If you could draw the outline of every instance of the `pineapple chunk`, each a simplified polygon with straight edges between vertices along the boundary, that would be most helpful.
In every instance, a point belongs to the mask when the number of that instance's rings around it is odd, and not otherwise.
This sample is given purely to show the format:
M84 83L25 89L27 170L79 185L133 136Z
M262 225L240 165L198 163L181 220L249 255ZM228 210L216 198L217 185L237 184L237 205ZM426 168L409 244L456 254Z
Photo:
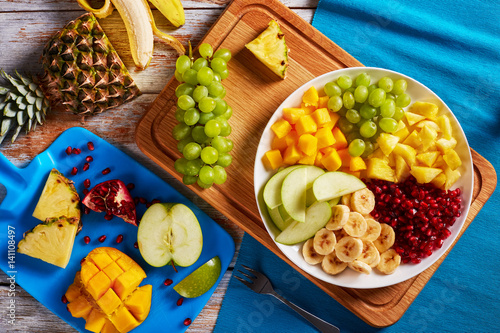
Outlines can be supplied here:
M411 169L416 162L416 152L414 148L408 145L398 143L394 149L393 152L394 154L402 156L410 167Z
M455 148L457 143L456 139L452 137L451 139L447 140L443 138L440 139L436 141L436 145L438 149L438 150L442 152L442 154L446 154L450 149L454 149Z
M416 155L416 157L417 161L424 165L428 167L432 167L435 162L440 155L441 154L437 151L430 151L432 152L421 153Z
M406 119L410 127L411 126L412 126L420 121L425 119L425 117L421 115L406 111L405 114Z
M443 159L449 167L453 170L454 170L461 166L462 164L462 162L455 150L451 149L447 152L447 153L443 155Z
M373 179L379 179L386 180L391 182L395 182L396 180L395 174L393 169L389 166L387 162L381 159L375 158L370 158L368 162L366 173L367 177Z
M429 149L436 141L437 136L438 138L438 133L433 129L425 125L420 132L419 135L420 138L422 143L422 147L423 151L425 151Z
M442 132L443 136L444 139L449 140L454 136L452 134L453 132L451 124L449 117L445 115L441 115L436 120Z
M431 182L436 176L442 172L442 170L437 168L424 167L418 166L413 166L411 169L410 173L416 178L417 182L422 183L422 184Z
M396 145L399 141L400 137L386 133L381 133L379 137L377 138L377 142L379 145L379 147L386 156L389 156L392 152Z
M408 128L405 123L401 120L398 122L398 126L396 130L393 134L394 135L399 137L400 138L399 142L403 142L405 139L410 133Z
M433 129L437 132L441 132L441 128L440 127L436 122L429 120L422 120L415 125L415 127L421 129L425 126L427 126Z
M410 174L410 168L404 159L401 155L395 155L395 175L398 182L401 182L405 180Z
M422 141L417 130L413 130L406 138L402 143L410 146L416 149L420 147L422 145Z
M425 102L415 102L409 109L410 112L423 116L428 119L432 120L436 120L437 115L439 110L437 105L433 103Z
M449 168L445 168L444 172L446 176L446 181L443 189L446 191L450 189L456 181L460 178L461 174L458 170L453 170Z
M445 174L446 173L440 173L439 175L434 178L431 182L432 184L438 188L442 188L443 189L447 178Z

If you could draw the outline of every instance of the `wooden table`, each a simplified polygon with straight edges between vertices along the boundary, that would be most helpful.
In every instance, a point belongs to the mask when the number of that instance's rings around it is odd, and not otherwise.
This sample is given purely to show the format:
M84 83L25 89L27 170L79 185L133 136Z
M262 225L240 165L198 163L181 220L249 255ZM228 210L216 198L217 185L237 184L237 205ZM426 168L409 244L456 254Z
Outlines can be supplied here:
M0 146L0 152L17 166L22 167L26 165L38 154L44 151L62 131L75 126L80 126L88 129L121 149L158 175L196 204L230 233L236 243L238 252L244 232L214 209L144 155L137 146L134 139L135 127L148 106L154 99L174 73L176 54L170 47L155 42L155 52L150 66L144 71L135 71L124 26L116 10L109 18L99 20L106 33L143 93L139 98L116 109L109 110L97 116L83 120L79 117L56 108L48 115L46 124L27 135L21 134L15 143L5 142ZM41 73L41 66L39 60L43 47L50 36L61 28L69 21L84 13L75 0L0 0L0 68L11 74L16 69L22 72ZM7 324L6 317L8 287L7 276L0 270L0 332L74 332L74 329L52 313L17 285L16 306L17 325L13 327ZM186 46L189 40L196 46L226 7L231 0L183 0L187 24L176 30L157 10L153 11L158 27L175 36ZM189 328L188 332L203 332L212 331L227 287L236 255L233 262L207 305ZM283 0L281 1L307 21L311 22L318 0ZM0 202L5 194L0 184Z

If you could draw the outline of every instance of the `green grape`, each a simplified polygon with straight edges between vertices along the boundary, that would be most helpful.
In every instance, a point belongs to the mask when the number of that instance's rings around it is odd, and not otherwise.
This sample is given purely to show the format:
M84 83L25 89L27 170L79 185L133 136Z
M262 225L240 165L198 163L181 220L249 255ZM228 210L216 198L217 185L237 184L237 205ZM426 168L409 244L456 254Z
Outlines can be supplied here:
M213 58L211 62L211 66L210 66L213 70L214 71L219 73L220 75L221 73L227 70L227 64L225 60L221 58L217 57L218 58ZM221 75L221 78L223 78L223 75Z
M396 104L394 100L390 99L386 99L382 105L380 107L380 115L385 118L390 118L394 115L396 108Z
M212 184L214 181L214 171L211 166L205 165L200 170L199 175L199 179L202 183L207 184Z
M407 86L407 81L404 79L398 79L394 84L393 90L392 91L395 95L399 95L406 92Z
M392 118L399 121L400 120L401 120L404 115L404 111L405 112L401 107L397 107L395 108L395 112L392 117Z
M339 96L342 94L342 90L336 83L332 81L325 84L324 89L325 94L330 97L335 96Z
M185 171L185 175L194 176L198 175L199 171L203 165L202 159L198 158L193 160L188 160L186 164Z
M212 112L215 108L216 104L216 102L213 98L209 97L204 97L199 101L198 105L199 109L204 113L208 113Z
M354 93L356 88L353 86L351 86L351 87L345 90L346 91L348 91L352 93L353 95Z
M354 93L354 97L356 102L359 103L364 103L368 97L368 89L367 87L363 85L359 85L355 90Z
M195 86L198 84L197 75L197 71L191 68L189 69L187 69L182 75L182 77L183 81L184 81L191 84L191 85Z
M177 87L175 91L176 97L179 97L183 95L192 95L195 88L194 86L188 83L182 83Z
M359 132L362 137L367 138L373 137L376 134L377 130L377 125L372 121L367 121L363 123L359 129Z
M188 160L192 160L197 159L200 155L202 147L200 146L201 145L195 142L189 142L184 148L182 152L184 157Z
M212 138L217 136L219 135L221 131L221 127L219 122L215 119L210 119L205 125L205 133L208 137Z
M192 94L193 99L197 102L199 103L199 102L203 97L207 97L209 93L207 87L202 85L198 85L194 90Z
M333 96L329 98L328 104L327 106L329 110L333 112L337 112L341 109L343 105L343 101L341 97L339 96Z
M355 83L357 87L362 86L369 87L371 82L371 78L369 74L365 73L360 73L356 78Z
M214 116L213 112L205 113L202 112L200 115L200 118L198 122L203 125L204 125L210 120L215 118L215 114Z
M212 185L213 184L209 184L203 183L198 177L197 179L197 184L203 189L207 189L211 187Z
M174 163L174 169L178 172L184 175L186 172L186 167L188 160L184 158L178 158Z
M368 103L374 107L380 107L385 100L386 96L386 92L383 89L379 88L374 89L369 95L368 99Z
M220 134L218 135L225 137L229 136L232 130L232 129L227 120L223 117L220 116L215 119L219 122L220 126Z
M359 128L366 122L368 121L372 121L370 119L366 119L362 117L360 121L358 123L354 124Z
M375 84L372 84L368 86L368 92L369 94L374 90L378 88L379 87Z
M232 108L228 105L227 110L222 116L223 117L227 120L229 120L231 117L233 113L233 112Z
M195 142L200 143L198 144L203 144L207 143L209 139L204 130L204 126L195 126L192 130L192 131L191 135Z
M343 117L339 119L338 124L339 129L345 134L349 133L354 130L354 125L345 118Z
M389 133L393 133L396 129L398 124L396 120L391 118L383 118L379 120L379 125L382 130Z
M223 167L219 165L215 165L213 168L214 174L214 183L217 184L224 184L227 179L227 174L224 168L225 167Z
M226 103L223 99L216 99L216 105L213 111L212 111L215 115L219 116L224 114L228 109L227 101Z
M213 147L220 153L218 154L226 152L228 148L227 143L225 138L221 136L217 136L213 138L212 138L210 143L212 147Z
M191 133L191 127L187 125L184 123L180 123L175 126L172 131L173 138L178 141L188 137Z
M349 76L345 75L341 75L336 81L338 85L341 89L345 90L351 87L352 85L352 80Z
M411 98L408 94L405 93L399 94L396 99L396 106L403 108L407 106L411 103Z
M229 49L223 48L216 51L213 56L215 58L222 58L226 63L230 61L232 55Z
M346 91L343 95L343 105L346 109L350 109L355 106L355 101L353 93L349 91Z
M349 144L348 151L351 156L355 157L360 156L362 155L364 151L366 146L364 140L360 139L355 139Z
M223 167L228 167L232 162L232 158L230 154L228 153L221 153L220 155L219 153L219 158L217 160L217 165L219 165Z
M208 43L202 43L199 48L199 52L202 57L206 59L209 58L211 58L213 54L213 50L212 46Z
M204 163L209 164L213 164L217 162L219 155L218 151L215 148L211 147L206 147L202 149L201 154L201 158Z
M183 95L178 98L177 105L180 108L184 110L186 110L195 106L195 101L191 96L187 95Z
M175 117L178 122L184 122L184 118L185 110L182 109L178 107L177 108L175 112Z
M175 69L174 75L178 82L183 83L184 81L182 73L180 73L176 70Z
M229 72L228 69L226 69L224 70L220 72L219 71L220 78L221 80L225 79L229 76Z
M226 139L226 148L227 146L226 150L227 148L226 152L230 152L233 148L233 141L228 138L224 138Z
M180 153L182 153L185 146L189 143L194 141L194 140L191 135L187 137L179 141L178 141L177 145L177 149L178 149Z
M382 77L378 82L378 87L382 89L387 93L392 91L394 84L393 80L391 78L387 77Z
M346 110L343 106L337 113L339 116L344 117L346 116L347 108Z
M360 109L360 114L362 118L367 119L371 119L376 116L377 111L375 108L366 103L362 105Z
M389 99L396 101L395 100L396 98L394 94L392 93L386 93L386 100Z
M363 158L367 158L374 150L374 145L371 141L365 140L365 148L363 154L360 156Z
M187 55L183 55L179 57L178 57L176 61L176 69L180 74L184 73L187 69L191 68L191 60Z
M208 65L208 61L204 58L199 58L195 60L192 67L195 71L199 71L201 68L209 66Z
M190 185L195 184L198 178L199 177L195 176L184 175L182 181L185 185Z
M348 143L349 143L356 139L362 139L362 137L357 130L347 134L346 139Z
M222 78L221 80L221 77L219 73L215 73L214 71L214 81L221 82Z
M345 116L348 121L354 124L358 123L361 119L361 117L358 111L354 109L349 109L346 113L346 115Z
M212 81L210 85L208 87L208 94L212 97L218 97L222 98L224 97L226 92L224 87L220 82L216 81Z
M200 69L197 74L197 79L199 83L200 84L204 86L208 86L212 83L214 76L213 70L211 68L207 67L204 67Z

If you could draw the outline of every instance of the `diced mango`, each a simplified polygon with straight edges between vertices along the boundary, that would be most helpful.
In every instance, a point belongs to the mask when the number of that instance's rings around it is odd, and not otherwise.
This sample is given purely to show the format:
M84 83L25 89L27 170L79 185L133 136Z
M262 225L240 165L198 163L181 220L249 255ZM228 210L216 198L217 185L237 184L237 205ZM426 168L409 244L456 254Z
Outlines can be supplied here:
M300 106L301 109L302 107L305 111L305 114L308 115L312 114L317 108L317 106L311 105L305 104L307 103L302 102Z
M107 315L109 315L117 309L121 304L122 303L120 299L114 291L114 290L110 288L104 293L102 297L97 300L97 304L103 312Z
M65 296L68 302L72 302L81 295L81 292L80 287L73 283L68 288L65 294Z
M340 157L335 149L331 149L327 154L325 154L321 160L321 162L325 168L329 171L335 171L341 167L342 163L341 159Z
M437 105L433 103L416 101L411 107L410 105L409 111L416 114L423 116L428 119L433 120L435 120L437 116L439 110Z
M325 124L331 121L330 114L329 110L326 108L318 108L318 109L311 114L311 115L315 121L318 127L320 127Z
M350 161L349 170L353 172L364 170L367 168L363 158L359 157L352 157Z
M431 182L436 176L442 172L442 170L437 168L424 167L420 166L413 166L410 171L411 174L416 178L417 182L422 184Z
M292 145L296 145L298 142L299 135L297 133L294 129L292 129L285 138L285 139L287 146L287 147Z
M99 271L88 283L85 287L86 289L94 299L95 300L99 299L111 286L112 285L111 281L103 271Z
M283 158L282 158L280 150L276 149L274 149L266 152L262 158L262 160L265 166L269 169L274 170L280 167L283 163Z
M315 156L318 149L318 139L314 136L310 134L304 134L299 137L298 145L297 145L300 150L301 151L305 154L309 156Z
M347 148L343 149L336 150L341 159L342 165L344 167L349 168L350 166L351 160L351 156L349 153Z
M102 328L101 333L120 333L115 327L112 322L108 319L105 319L105 323L103 327Z
M377 139L378 140L376 140L379 145L379 146L383 153L387 156L389 156L399 141L400 138L398 136L392 135L388 133L381 133Z
M319 129L316 131L315 136L317 140L317 149L321 149L332 145L335 143L335 139L332 132L329 128L324 127Z
M296 123L300 117L306 114L306 112L304 108L284 108L283 111L283 118L288 121L291 125L296 124Z
M279 139L285 136L289 133L292 128L292 127L289 122L284 119L280 119L274 123L271 127L271 129Z
M318 167L322 168L323 166L321 162L321 160L323 157L323 153L319 151L318 151L315 158L314 165Z
M116 293L122 300L126 298L131 292L137 288L141 282L144 277L134 270L128 270L122 274L116 279L114 289Z
M375 158L370 158L368 161L366 173L367 177L371 179L379 179L394 182L396 181L394 170L389 166L387 162L381 159Z
M336 141L335 142L332 146L334 148L338 150L339 149L347 148L348 146L347 140L345 136L340 130L338 127L334 127L332 131L333 134Z
M443 155L443 158L444 160L451 170L455 170L456 169L462 165L462 162L460 158L454 149L450 149L447 153Z
M327 108L329 99L329 96L326 95L324 96L319 97L318 106L318 108Z
M117 262L113 262L107 266L103 269L103 272L108 276L111 281L112 285L113 284L117 277L124 272L116 263Z
M99 252L92 256L92 260L98 268L102 270L102 269L108 265L113 262L113 260L108 254L103 252Z
M339 171L347 173L352 175L358 178L361 178L361 171L351 171L350 168L346 167L348 168L341 168Z
M88 315L92 309L92 307L90 303L86 300L85 296L81 295L76 299L68 304L67 307L73 317L80 318L84 317Z
M86 320L85 329L90 331L93 332L97 333L101 332L106 320L106 317L98 310L94 308L95 309L92 309L89 315Z
M405 115L406 119L410 127L411 126L426 118L424 116L407 111L406 110Z
M99 272L99 268L91 261L86 259L82 265L81 272L81 279L84 285L86 285L90 280L93 276Z
M124 303L125 307L129 310L138 321L142 322L147 316L150 310L151 305L152 289L152 285L146 285L136 289L131 295Z
M295 164L300 158L301 157L300 152L295 144L291 144L293 145L288 146L283 155L283 163L291 165Z
M140 324L125 306L121 306L118 310L111 315L110 319L113 324L117 329L118 331L123 332L128 332L136 327Z
M318 106L319 96L318 92L314 86L312 86L307 90L305 91L302 98L302 102L307 106L313 106L317 107Z
M311 115L306 115L301 117L300 117L296 124L295 125L295 130L296 130L299 137L304 134L308 134L315 133L317 130L317 125Z
M305 155L302 155L300 159L299 159L297 163L299 164L308 165L314 165L316 157L316 154L310 155L310 156L303 154Z
M442 132L444 140L445 139L450 140L453 136L453 132L451 124L449 117L445 115L440 115L436 120L436 121L440 128Z
M431 152L421 153L416 155L416 157L417 161L424 165L431 168L436 161L440 154L439 152L435 151L429 151Z
M273 139L271 145L271 149L277 149L281 151L287 148L288 144L286 139L288 135L282 138L278 138L277 136L273 136Z

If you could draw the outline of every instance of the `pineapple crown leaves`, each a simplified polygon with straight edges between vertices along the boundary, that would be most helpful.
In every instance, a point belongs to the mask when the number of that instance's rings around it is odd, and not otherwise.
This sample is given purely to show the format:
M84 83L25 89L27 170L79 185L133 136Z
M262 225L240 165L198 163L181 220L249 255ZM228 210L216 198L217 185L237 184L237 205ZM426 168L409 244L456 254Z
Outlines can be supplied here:
M45 120L45 116L50 109L49 101L31 75L22 75L15 71L15 76L11 76L4 71L0 69L0 75L5 81L6 85L0 85L0 145L8 134L13 131L12 138L13 143L23 128L28 132L35 129L37 124L42 125Z

